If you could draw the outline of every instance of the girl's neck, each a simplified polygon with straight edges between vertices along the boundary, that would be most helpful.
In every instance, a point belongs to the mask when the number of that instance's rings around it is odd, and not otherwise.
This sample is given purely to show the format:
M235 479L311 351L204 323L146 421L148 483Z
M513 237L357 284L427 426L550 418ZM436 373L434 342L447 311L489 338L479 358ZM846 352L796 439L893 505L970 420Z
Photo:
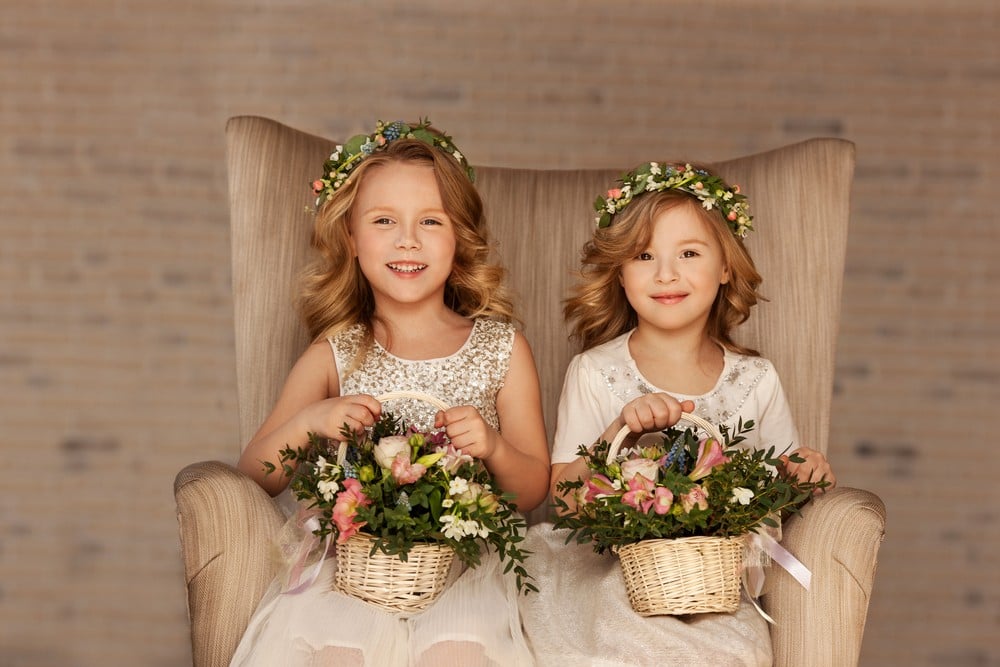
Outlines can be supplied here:
M473 321L442 305L441 309L422 309L411 311L404 309L397 309L390 313L377 311L373 324L375 340L384 348L396 356L406 359L416 360L440 358L449 356L462 347L466 341L473 325Z
M707 393L715 387L724 367L724 352L720 346L708 338L705 331L681 334L664 332L639 326L628 340L629 351L640 373L655 386L671 392L695 396Z

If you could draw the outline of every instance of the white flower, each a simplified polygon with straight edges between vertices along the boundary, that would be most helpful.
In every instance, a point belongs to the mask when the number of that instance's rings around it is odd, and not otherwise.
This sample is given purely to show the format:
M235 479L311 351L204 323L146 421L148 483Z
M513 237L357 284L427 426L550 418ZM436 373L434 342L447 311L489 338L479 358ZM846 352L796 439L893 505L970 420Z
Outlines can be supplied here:
M374 448L374 456L376 461L381 468L386 469L391 468L393 460L400 454L404 452L409 453L410 449L409 440L407 436L386 436L381 438Z
M732 492L731 502L737 502L743 505L748 505L753 497L754 495L753 491L749 489L741 487L735 487Z
M711 211L716 201L714 198L707 198L702 200L703 206L706 210Z
M340 486L336 480L323 480L318 482L317 488L325 501L330 502L333 500L335 494L340 490Z
M462 160L464 156L457 150L453 151L453 155L456 159L460 161Z
M449 495L460 495L468 491L469 486L467 480L461 477L457 477L449 481Z
M663 172L657 162L650 162L650 174L660 175Z
M454 500L450 499L451 498L447 498L442 501L442 507L445 508L450 508L455 504Z
M650 481L656 482L658 478L658 472L659 466L657 461L645 458L629 459L621 463L621 468L622 478L626 481L628 481L638 474Z

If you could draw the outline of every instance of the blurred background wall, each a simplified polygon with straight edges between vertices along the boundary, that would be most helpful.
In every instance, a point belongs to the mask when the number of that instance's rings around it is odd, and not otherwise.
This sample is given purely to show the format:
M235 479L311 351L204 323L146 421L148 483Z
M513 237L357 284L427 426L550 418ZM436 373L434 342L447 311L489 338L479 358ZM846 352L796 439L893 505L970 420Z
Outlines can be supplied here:
M861 659L863 665L1000 666L999 453L991 435L1000 388L1000 225L994 197L1000 177L1000 5L990 1L785 2L776 0L504 2L276 0L175 0L171 2L37 0L0 5L0 447L3 463L0 512L0 664L12 666L181 665L190 659L172 491L173 475L191 461L237 457L223 128L230 115L261 114L313 133L339 138L370 129L374 120L428 116L455 136L475 164L541 168L627 166L645 159L684 156L710 161L766 150L814 136L836 136L857 142L857 159L830 454L844 484L873 490L884 498L890 516Z

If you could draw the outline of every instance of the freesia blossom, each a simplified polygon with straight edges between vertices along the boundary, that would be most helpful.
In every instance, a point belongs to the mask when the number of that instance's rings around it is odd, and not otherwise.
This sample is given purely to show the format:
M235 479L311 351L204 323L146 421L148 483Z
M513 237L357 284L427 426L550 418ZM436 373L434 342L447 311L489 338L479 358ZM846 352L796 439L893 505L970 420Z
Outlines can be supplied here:
M695 506L704 511L708 509L708 495L703 487L696 485L687 493L680 496L680 501L685 512L690 512Z
M659 470L659 465L657 461L646 458L629 459L621 463L621 472L623 480L628 481L638 474L653 482L657 482Z
M333 510L333 520L337 527L338 533L337 544L343 544L355 533L367 523L354 521L359 506L368 507L372 501L363 493L360 482L352 477L344 480L344 490L337 495L337 500Z
M587 490L585 498L587 502L591 502L598 498L620 494L620 482L613 481L603 474L596 474L587 480L586 487Z
M374 457L379 466L384 469L390 469L399 453L406 452L408 458L410 451L409 439L405 436L385 436L380 439L378 443L374 446Z
M735 487L732 491L732 495L731 502L737 502L743 505L748 505L753 497L754 495L753 491L749 489L741 487Z
M725 456L721 444L713 438L701 440L699 444L698 455L696 465L689 475L689 478L696 481L708 475L714 467L729 462L729 457Z
M622 502L634 508L642 511L648 513L654 503L653 493L654 487L653 482L640 475L635 475L628 483L629 491L622 496Z
M408 452L402 452L396 456L391 465L391 473L396 482L401 485L414 483L422 477L426 473L427 467L419 463L410 463Z

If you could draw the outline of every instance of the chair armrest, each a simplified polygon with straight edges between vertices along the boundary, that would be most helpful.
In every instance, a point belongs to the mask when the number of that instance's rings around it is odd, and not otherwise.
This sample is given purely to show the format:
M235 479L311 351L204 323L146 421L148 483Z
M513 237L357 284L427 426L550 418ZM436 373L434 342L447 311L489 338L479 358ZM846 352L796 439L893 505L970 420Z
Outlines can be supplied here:
M176 477L174 487L187 591L188 613L191 625L193 664L197 667L227 666L252 614L275 573L274 561L271 557L271 539L284 523L284 516L269 495L251 478L229 465L214 460L186 466Z
M886 518L884 505L879 497L867 491L850 488L837 488L816 497L797 515L784 522L782 544L812 572L811 590L807 591L784 570L776 565L770 568L763 606L776 622L771 629L775 666L788 667L803 665L832 666L856 665L859 657L870 596L877 564L877 554L883 538Z

